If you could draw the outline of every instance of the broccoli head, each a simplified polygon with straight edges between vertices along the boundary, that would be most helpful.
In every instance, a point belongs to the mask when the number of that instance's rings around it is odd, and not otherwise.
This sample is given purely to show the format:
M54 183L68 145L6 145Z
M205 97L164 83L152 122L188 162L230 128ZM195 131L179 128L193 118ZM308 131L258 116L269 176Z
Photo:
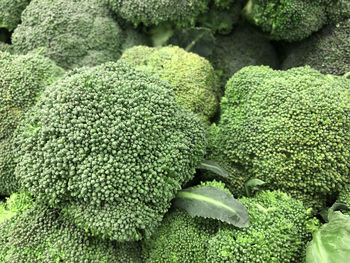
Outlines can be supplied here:
M135 25L142 23L147 26L156 25L161 23L168 22L181 26L192 24L197 16L207 8L209 0L186 0L182 1L166 0L161 1L155 0L146 0L142 1L134 0L104 0L116 14Z
M179 103L186 108L194 112L205 124L209 124L211 119L215 114L219 106L218 96L219 86L217 85L216 76L213 68L207 60L193 53L187 52L183 49L175 46L170 46L159 48L153 48L145 46L136 46L125 51L120 60L127 63L138 69L157 75L162 79L168 81L173 88Z
M346 5L339 3L344 0L327 0L323 1L317 0L292 0L284 1L274 0L270 1L262 0L249 0L244 10L244 15L249 21L262 28L263 31L269 33L274 40L284 40L290 42L299 41L308 37L314 32L318 31L324 24L331 23L336 18L342 18L343 19L350 16L350 7L347 12L342 10ZM332 19L328 18L331 15Z
M12 36L12 41L16 52L23 53L39 48L43 49L40 54L47 56L53 60L60 66L66 69L70 69L82 66L94 66L109 61L115 61L120 57L123 43L127 37L127 32L122 29L114 19L106 6L98 0L58 0L54 1L46 0L32 0L22 15L22 23L17 27Z
M310 226L317 223L317 219L310 219L310 210L306 210L301 202L294 199L288 195L279 191L264 191L259 193L253 198L242 197L239 201L247 208L250 219L250 226L246 228L239 228L226 224L220 224L219 229L215 236L208 241L207 263L227 262L233 263L244 262L255 262L259 263L272 262L286 263L295 262L303 262L305 255L304 251L306 244L312 237Z
M217 145L213 151L234 168L240 172L230 178L234 188L236 179L238 184L251 178L257 178L265 181L270 189L280 189L298 199L304 201L307 207L320 208L324 205L330 197L334 197L345 184L349 183L350 133L350 99L349 80L341 77L324 75L309 67L301 67L283 71L274 70L264 66L249 66L236 73L227 83L225 94L221 103L221 113L220 120L211 139L210 145Z
M137 243L124 243L122 244L89 236L86 232L64 217L59 210L48 207L42 204L35 203L28 196L28 194L15 194L10 197L6 204L7 211L3 210L0 204L0 218L8 216L7 213L13 213L11 217L0 223L0 262L13 263L25 263L30 262L34 263L49 262L84 262L88 263L93 262L97 263L104 262L136 263L141 262L140 257L140 251Z
M12 55L6 52L0 52L0 194L9 194L17 190L18 186L13 174L12 156L11 149L11 140L13 133L24 114L28 109L34 105L44 88L53 82L64 74L64 70L57 66L49 59L36 54L20 55Z
M23 186L35 195L39 200L47 202L50 206L62 208L64 213L77 224L91 233L119 241L128 241L137 240L150 235L160 222L170 206L170 202L183 184L192 179L196 168L202 160L206 143L203 127L194 114L178 105L174 94L170 85L158 78L147 73L135 70L127 64L110 62L93 68L85 67L71 71L65 78L48 87L22 123L15 141L18 154L17 159L16 176L23 182Z
M30 0L0 0L0 28L5 28L11 31L15 29L20 22L21 20L21 14L28 4L29 4Z
M320 31L314 34L309 38L297 44L294 44L287 49L287 56L284 61L282 66L285 70L294 67L308 65L320 71L321 73L326 74L342 75L349 71L350 71L350 19L347 19L336 24L327 26Z

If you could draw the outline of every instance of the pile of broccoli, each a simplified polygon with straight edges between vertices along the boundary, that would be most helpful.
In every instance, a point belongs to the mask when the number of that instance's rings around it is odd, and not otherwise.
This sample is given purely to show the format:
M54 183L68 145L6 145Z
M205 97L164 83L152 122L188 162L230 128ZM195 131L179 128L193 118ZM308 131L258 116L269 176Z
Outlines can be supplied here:
M0 263L101 263L240 263L320 263L320 257L328 263L347 263L350 256L350 93L350 0L342 0L43 0L0 0Z

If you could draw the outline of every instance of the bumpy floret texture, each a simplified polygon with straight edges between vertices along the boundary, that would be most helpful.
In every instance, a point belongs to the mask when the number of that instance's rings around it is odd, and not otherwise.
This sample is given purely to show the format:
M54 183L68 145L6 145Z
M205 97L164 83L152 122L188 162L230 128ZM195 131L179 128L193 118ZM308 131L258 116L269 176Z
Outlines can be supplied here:
M10 52L8 53L12 52L12 46L6 43L0 41L0 52Z
M11 31L16 28L16 26L20 23L21 19L21 14L28 4L29 4L30 0L0 0L0 28L5 28Z
M7 198L6 202L0 202L0 223L13 217L19 213L26 211L28 209L33 206L34 202L33 198L31 194L27 192L17 192L19 193L15 193L11 194L11 196ZM0 243L1 245L1 240Z
M0 223L0 262L9 263L24 263L31 262L35 263L50 262L64 262L79 263L83 262L100 263L114 262L127 263L136 263L140 262L140 253L138 244L134 243L125 243L121 244L89 236L83 229L81 229L61 215L59 210L51 208L41 204L35 204L22 213L20 213L10 219Z
M126 37L126 33L123 30L113 18L107 7L100 0L59 0L55 1L47 0L33 0L25 10L22 15L22 23L15 29L12 40L15 50L20 53L24 53L38 48L42 49L41 54L49 57L53 60L60 66L66 69L70 69L82 66L94 66L109 61L116 61L120 56L123 43Z
M332 20L349 17L350 13L350 9L344 12L344 9L349 7L337 0L326 1L312 0L296 0L280 1L275 0L271 1L261 0L250 0L247 4L244 12L246 17L253 23L260 27L263 31L267 32L276 40L285 40L289 42L299 41L308 37L314 32L318 31L322 26L328 23L335 22Z
M195 115L179 106L170 85L158 78L137 70L126 64L111 62L94 68L83 68L74 70L61 81L47 88L30 112L18 133L16 141L18 148L18 163L16 169L16 176L21 179L25 188L50 205L62 207L66 216L72 218L77 224L94 234L120 241L138 240L151 234L169 208L171 200L182 185L192 178L198 165L202 160L206 143L202 125Z
M232 263L245 262L252 262L261 263L270 262L289 263L293 262L298 263L303 262L305 244L310 240L312 236L309 230L308 224L313 222L309 215L309 211L304 208L302 203L279 191L264 191L259 193L253 198L241 198L240 201L247 209L250 217L250 226L246 228L239 228L226 224L221 224L217 233L209 242L207 254L207 262L213 263L220 262L228 262Z
M164 22L170 22L180 26L192 24L197 16L207 8L209 0L183 0L179 1L169 0L146 0L142 1L134 0L104 0L114 12L126 20L136 25L142 23L148 26L153 25L157 25Z
M337 201L339 203L345 204L349 209L350 207L350 184L349 184L345 186L339 194ZM349 215L350 215L350 211L348 210L347 210L343 212Z
M326 74L342 75L349 71L350 71L350 19L347 19L336 24L327 26L299 44L291 46L287 56L283 63L283 68L288 69L294 67L308 65L320 71L321 73Z
M0 52L0 194L9 194L18 189L17 181L14 177L13 172L11 145L11 141L12 135L22 117L27 110L34 105L40 94L45 87L53 82L64 74L64 70L48 59L37 54L19 55L11 55L6 52Z
M305 202L308 207L321 208L329 198L337 194L345 184L350 183L349 170L349 162L350 154L349 136L350 126L349 117L350 111L349 82L346 78L324 75L315 70L308 67L293 68L287 71L276 71L264 66L250 66L239 71L230 79L226 87L226 91L221 103L221 117L216 135L211 143L216 145L224 159L240 170L247 180L251 178L257 178L266 182L271 189L280 189Z
M170 83L174 90L178 101L181 105L195 113L205 124L209 124L211 119L215 114L219 106L218 98L219 88L214 70L207 60L193 53L187 52L183 49L175 46L169 46L161 48L153 48L145 46L136 46L125 51L121 57L121 61L125 62L135 67L140 70L146 71L156 75Z

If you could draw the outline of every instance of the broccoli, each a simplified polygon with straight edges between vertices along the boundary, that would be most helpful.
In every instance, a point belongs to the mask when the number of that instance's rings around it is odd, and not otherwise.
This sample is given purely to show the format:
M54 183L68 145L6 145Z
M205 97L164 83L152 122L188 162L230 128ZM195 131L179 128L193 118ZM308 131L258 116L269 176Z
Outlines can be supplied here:
M248 66L236 73L227 83L225 94L221 102L221 114L218 126L213 128L210 145L215 145L214 149L209 151L223 160L235 170L240 171L231 175L230 180L232 184L229 188L241 186L244 181L255 178L265 181L270 189L279 189L304 202L307 207L318 209L322 207L338 193L345 184L350 183L349 171L350 145L350 124L349 120L350 108L350 99L349 80L341 77L324 75L309 67L301 67L283 71L274 70L265 66Z
M26 111L33 106L45 87L53 82L64 74L64 70L56 65L50 60L37 54L19 55L14 55L4 52L0 52L0 194L9 194L18 190L18 186L17 181L13 175L14 169L12 162L13 158L11 148L11 142L13 133Z
M5 52L12 53L12 46L6 43L2 42L0 42L0 52Z
M337 201L337 203L340 203L345 204L350 210L350 183L343 188L339 194ZM344 213L350 215L350 211L344 211Z
M129 64L140 70L146 71L156 75L162 79L168 81L173 88L179 103L196 114L204 124L210 124L210 121L216 112L219 106L218 95L219 88L217 84L215 72L213 68L207 60L193 53L187 52L183 49L175 46L170 46L159 48L154 48L143 46L136 46L125 51L120 60Z
M186 0L182 1L166 0L161 1L155 0L146 0L142 1L134 0L104 0L115 13L126 20L136 25L141 23L147 26L157 25L168 22L173 23L179 26L186 26L194 23L195 18L201 13L206 10L209 0Z
M321 73L326 74L342 75L349 71L350 71L350 19L347 19L336 24L327 26L318 32L302 42L292 46L288 47L287 56L282 64L283 69L288 69L294 67L308 65L320 71Z
M24 188L33 193L37 198L53 207L62 208L64 215L92 234L118 241L134 241L150 235L161 221L177 191L194 176L195 169L203 159L206 143L204 129L194 114L178 105L174 94L170 85L158 78L147 73L136 70L124 63L109 62L93 68L85 67L73 70L60 81L53 84L46 89L35 106L28 113L18 129L16 138L17 162L15 174L23 183Z
M30 0L0 0L0 28L5 28L9 30L10 31L14 30L20 22L21 20L21 14L28 4L29 4Z
M0 218L8 217L6 220L0 223L0 262L13 263L25 263L30 262L34 263L49 262L97 262L109 262L134 263L141 262L139 245L136 243L126 243L120 244L94 237L89 236L86 232L75 225L63 216L58 209L50 208L42 204L36 203L26 194L21 193L19 194L13 194L7 202L7 210L2 210L0 204ZM12 213L10 218L7 213Z
M274 0L270 1L262 0L249 0L244 10L244 15L249 21L262 28L263 31L269 33L274 40L284 40L290 42L299 41L308 37L314 32L318 31L323 25L334 22L335 19L342 19L350 17L350 5L345 3L347 0L292 0L284 1Z
M142 255L145 263L162 262L176 263L205 262L209 263L226 262L234 263L243 262L303 262L305 245L312 238L310 225L317 223L316 219L311 219L310 212L303 207L302 203L279 191L264 191L251 198L244 197L239 200L248 209L251 225L246 228L240 228L210 219L189 216L185 211L177 209L170 211L166 216L154 235L150 238L142 240Z
M28 209L33 206L34 202L33 198L30 193L26 192L20 192L18 193L14 193L8 198L7 198L6 202L0 202L0 223L5 222L3 221L8 220L18 214Z
M114 19L107 7L98 0L58 0L54 1L46 0L32 0L22 15L22 23L17 27L12 36L12 40L15 51L19 53L25 53L38 48L42 48L41 54L47 56L53 60L60 66L66 69L70 69L83 66L94 66L109 61L116 61L120 57L125 39L128 39L128 31L124 31Z

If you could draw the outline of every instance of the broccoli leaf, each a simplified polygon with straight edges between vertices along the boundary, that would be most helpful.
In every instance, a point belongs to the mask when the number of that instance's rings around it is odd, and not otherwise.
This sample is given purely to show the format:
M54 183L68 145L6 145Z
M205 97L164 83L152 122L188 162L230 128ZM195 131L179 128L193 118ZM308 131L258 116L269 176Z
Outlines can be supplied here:
M184 189L177 194L174 205L185 210L193 217L198 216L215 219L228 223L241 228L249 226L249 217L246 208L228 192L213 186L203 186L195 187Z
M313 234L313 240L309 244L306 251L306 263L345 263L349 262L350 254L350 216L344 215L338 211L331 214L329 223L324 224L318 231Z

